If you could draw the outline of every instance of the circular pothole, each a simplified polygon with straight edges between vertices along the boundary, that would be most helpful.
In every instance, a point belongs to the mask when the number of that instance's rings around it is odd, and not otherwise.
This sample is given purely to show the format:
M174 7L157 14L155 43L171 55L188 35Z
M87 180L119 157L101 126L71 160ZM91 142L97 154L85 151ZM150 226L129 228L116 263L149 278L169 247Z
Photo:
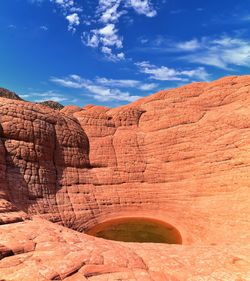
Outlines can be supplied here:
M88 230L85 233L89 235L110 240L121 241L126 242L157 243L178 244L182 244L182 239L180 234L178 230L171 225L164 222L153 219L145 218L131 217L122 218L110 220L99 224Z

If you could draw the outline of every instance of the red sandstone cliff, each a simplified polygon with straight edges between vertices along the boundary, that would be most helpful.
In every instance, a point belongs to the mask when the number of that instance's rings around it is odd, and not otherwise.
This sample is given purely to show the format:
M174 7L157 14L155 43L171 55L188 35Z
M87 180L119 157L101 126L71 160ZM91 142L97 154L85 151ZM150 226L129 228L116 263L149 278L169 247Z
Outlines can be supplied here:
M162 91L126 106L113 109L96 106L89 106L82 109L75 107L66 107L59 112L31 103L0 98L0 225L0 273L0 280L96 280L249 280L250 204L249 190L250 180L250 76L227 77L211 83L196 83L172 90ZM106 219L130 215L155 218L171 223L181 232L184 246L119 243L90 237L72 230L82 231ZM44 219L61 224L62 226L48 222Z

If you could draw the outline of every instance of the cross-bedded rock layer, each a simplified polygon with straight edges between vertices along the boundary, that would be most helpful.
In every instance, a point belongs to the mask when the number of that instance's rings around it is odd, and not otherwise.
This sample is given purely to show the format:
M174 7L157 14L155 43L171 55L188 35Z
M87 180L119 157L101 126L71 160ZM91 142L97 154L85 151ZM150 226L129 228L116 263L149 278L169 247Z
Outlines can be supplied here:
M113 109L98 106L66 107L59 112L40 105L0 98L0 224L0 259L0 280L115 280L250 280L249 270L250 202L249 192L250 176L250 76L224 78L211 83L196 83L172 90L162 91L126 106ZM82 231L104 220L126 216L142 216L159 219L174 225L181 233L184 246L167 245L125 244L94 238L72 230ZM46 220L63 225L52 224Z

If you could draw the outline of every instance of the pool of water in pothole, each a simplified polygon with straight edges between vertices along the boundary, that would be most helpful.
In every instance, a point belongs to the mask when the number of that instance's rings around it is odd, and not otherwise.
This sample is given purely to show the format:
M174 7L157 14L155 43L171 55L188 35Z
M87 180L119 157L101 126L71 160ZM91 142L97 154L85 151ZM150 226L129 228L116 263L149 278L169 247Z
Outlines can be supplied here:
M157 220L145 218L120 218L107 221L99 224L90 229L85 232L86 234L105 239L110 240L121 241L125 242L156 243L178 244L182 244L182 239L180 234L178 230L169 224Z

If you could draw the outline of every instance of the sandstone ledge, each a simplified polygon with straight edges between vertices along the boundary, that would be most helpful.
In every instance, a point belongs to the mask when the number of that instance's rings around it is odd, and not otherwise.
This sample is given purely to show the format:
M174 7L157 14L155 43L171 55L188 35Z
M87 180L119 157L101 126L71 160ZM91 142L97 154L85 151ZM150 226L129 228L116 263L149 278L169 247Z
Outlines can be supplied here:
M174 280L249 280L250 256L250 245L243 247L239 244L232 245L202 246L162 245L152 244L120 243L99 239L82 234L40 219L2 226L0 230L1 243L0 250L4 258L0 264L1 276L6 280L68 280Z

